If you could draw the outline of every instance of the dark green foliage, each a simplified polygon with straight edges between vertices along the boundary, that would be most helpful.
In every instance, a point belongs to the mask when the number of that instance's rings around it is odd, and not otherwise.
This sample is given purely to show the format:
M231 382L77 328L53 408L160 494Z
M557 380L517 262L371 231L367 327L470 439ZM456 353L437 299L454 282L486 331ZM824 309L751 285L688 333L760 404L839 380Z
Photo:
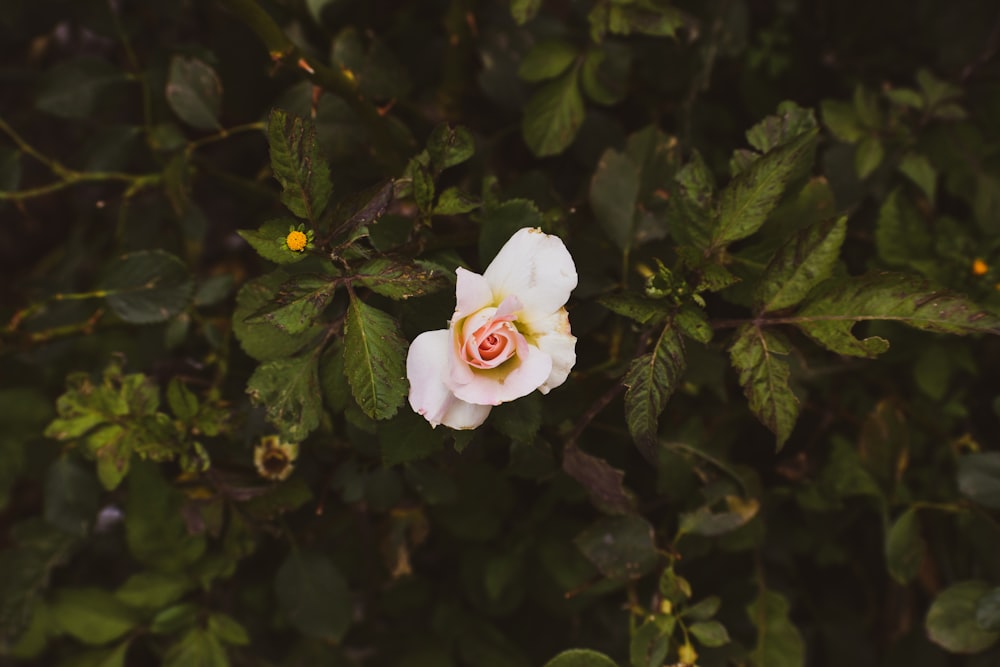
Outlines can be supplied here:
M7 3L0 17L4 57L0 136L0 468L0 662L37 667L399 667L928 666L994 664L1000 654L1000 451L995 440L1000 410L1000 68L996 9L991 3L632 0L453 2L66 0ZM475 430L450 430L411 410L411 379L461 413L464 356L461 306L475 299L495 308L512 295L513 345L559 361L539 391L493 406ZM566 303L573 351L550 283L512 260L487 270L511 237L525 226L561 239L576 265L576 286ZM419 334L446 329L439 359L407 359ZM510 380L505 368L475 372L497 384Z

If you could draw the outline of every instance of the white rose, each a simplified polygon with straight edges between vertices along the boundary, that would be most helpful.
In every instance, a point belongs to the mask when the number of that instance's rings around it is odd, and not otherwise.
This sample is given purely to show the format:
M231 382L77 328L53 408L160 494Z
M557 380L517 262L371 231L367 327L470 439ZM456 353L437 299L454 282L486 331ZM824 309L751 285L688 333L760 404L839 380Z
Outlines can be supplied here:
M564 305L578 281L574 261L560 238L532 228L524 228L512 235L482 276L462 268L457 269L456 308L448 329L426 332L417 337L410 346L407 359L407 375L410 383L409 404L435 427L440 423L454 429L474 429L483 423L493 406L519 398L537 389L544 394L565 381L575 362L575 342Z

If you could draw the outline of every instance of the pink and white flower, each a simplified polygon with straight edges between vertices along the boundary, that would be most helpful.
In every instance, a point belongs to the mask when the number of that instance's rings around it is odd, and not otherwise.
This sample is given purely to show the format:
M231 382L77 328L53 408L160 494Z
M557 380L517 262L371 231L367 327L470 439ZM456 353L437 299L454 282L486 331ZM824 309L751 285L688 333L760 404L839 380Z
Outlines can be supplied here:
M410 383L409 401L412 408L427 419L434 428L440 423L454 429L474 429L483 423L493 406L525 396L537 389L544 394L565 382L575 362L575 338L571 333L568 315L564 305L578 282L575 263L560 238L533 228L522 228L511 237L482 275L461 268L457 269L456 308L447 328L420 334L409 347L406 372Z

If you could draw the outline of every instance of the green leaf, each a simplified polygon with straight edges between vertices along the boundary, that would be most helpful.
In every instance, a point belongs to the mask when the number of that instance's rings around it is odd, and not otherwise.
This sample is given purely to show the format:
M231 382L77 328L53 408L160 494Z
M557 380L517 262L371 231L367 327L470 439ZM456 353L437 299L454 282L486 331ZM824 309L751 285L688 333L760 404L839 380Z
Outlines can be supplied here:
M929 639L950 652L964 654L979 653L994 645L1000 637L1000 631L984 629L976 621L980 600L992 591L993 586L984 581L970 580L954 584L939 593L932 603L925 620L925 626Z
M248 381L246 391L253 403L265 407L269 421L278 428L283 439L292 442L300 442L319 426L322 413L322 399L318 375L318 361L316 355L306 354L296 357L267 361L258 366Z
M947 291L937 290L921 279L901 274L874 273L863 276L828 282L828 287L817 293L798 311L794 324L815 341L830 350L842 354L865 357L874 357L888 348L888 341L873 336L859 341L850 331L857 322L868 320L896 321L921 330L962 335L974 333L1000 333L1000 317L982 310L966 297Z
M758 514L760 502L754 498L743 498L733 495L727 495L722 499L726 508L721 511L715 511L711 508L715 503L704 505L691 512L681 513L678 528L678 535L689 534L712 537L731 532L745 525Z
M58 627L75 638L87 644L94 645L105 644L119 638L138 625L139 620L133 612L109 592L98 588L72 588L57 591L49 606L49 610Z
M679 191L668 200L669 220L671 227L671 234L683 244L704 248L708 246L714 219L714 210L713 205L716 186L713 175L698 152L694 150L688 163L676 173L675 179Z
M659 553L656 548L653 528L647 520L636 515L601 518L575 537L573 542L589 561L606 577L613 580L628 580L638 578L650 571L659 562Z
M659 417L676 388L686 366L684 343L679 329L669 322L660 333L653 346L652 351L634 359L622 382L628 387L625 396L625 413L629 431L640 450L650 460L656 461L657 439Z
M75 536L85 537L97 516L100 498L100 487L91 473L85 470L68 457L61 457L52 463L46 475L44 515L46 521Z
M937 173L926 156L913 152L905 154L900 160L898 169L921 189L933 206L936 198Z
M435 215L458 215L470 212L480 207L482 204L479 200L463 192L458 187L450 187L441 192L432 212Z
M970 499L979 504L992 509L1000 509L1000 452L982 452L964 455L958 459L957 479L960 492Z
M164 479L154 463L140 462L133 465L128 476L128 500L125 513L125 532L129 550L136 559L156 569L167 571L176 571L196 561L205 552L206 542L204 535L189 535L182 511L185 497Z
M427 150L434 168L437 173L449 167L463 163L473 156L475 149L475 142L472 134L466 127L442 123L435 127L430 136L427 143Z
M537 14L541 7L542 0L511 0L511 14L514 19L519 25L523 25L534 18Z
M715 596L711 596L701 600L696 604L686 607L679 615L696 621L707 621L714 617L721 607L721 599Z
M714 335L711 324L703 308L692 304L685 304L677 312L674 318L674 323L685 336L703 344L709 343Z
M942 103L956 99L962 96L962 89L955 85L939 78L930 71L922 68L917 73L916 78L927 102L927 107L934 107Z
M250 637L243 625L227 614L219 613L212 613L208 619L208 630L217 638L225 643L242 646L250 644Z
M305 635L332 642L339 642L351 624L353 606L346 580L328 557L318 552L303 549L295 551L284 561L276 575L275 588L279 609L293 627Z
M49 524L38 516L16 524L10 530L9 535L13 546L0 551L0 571L3 575L0 579L0 642L5 643L19 635L28 625L55 568L66 561L78 543L78 539Z
M563 471L583 486L594 505L600 510L610 514L630 514L636 512L636 497L624 484L624 472L611 466L607 461L583 452L573 443L564 446L562 465Z
M168 635L176 634L182 630L189 628L197 623L201 612L200 606L192 602L185 602L168 607L162 610L155 615L149 625L150 631L155 634Z
M607 656L605 654L586 649L571 649L560 653L545 664L544 667L617 667L616 663Z
M168 648L163 658L163 667L229 667L230 663L224 648L214 634L207 630L195 627L191 629L182 637Z
M301 477L293 476L278 483L269 484L263 493L252 498L243 505L243 509L250 518L261 520L271 520L285 513L298 509L313 499L313 495L309 486Z
M428 422L411 410L403 410L379 426L378 431L379 446L383 466L388 467L427 458L442 451L442 433L431 428Z
M976 622L979 627L985 630L994 631L1000 630L1000 586L990 590L979 599L976 610Z
M413 197L421 213L428 214L432 211L435 192L434 177L428 164L427 152L421 154L425 159L414 158L408 164L404 174L410 178Z
M168 104L181 120L198 129L205 130L221 129L219 118L221 112L222 90L222 83L214 69L204 62L193 57L174 55L171 60L166 84L165 95Z
M883 91L886 97L893 103L897 105L919 110L924 108L925 102L923 97L915 90L911 88L893 88Z
M122 602L131 607L155 610L162 609L181 598L185 594L195 588L195 582L186 575L149 571L144 571L131 576L115 591L115 597Z
M479 258L483 267L487 265L516 231L524 227L540 227L543 221L541 214L533 202L523 199L513 199L485 209L482 215L478 248Z
M41 78L35 105L37 109L62 118L85 118L92 114L101 98L112 85L123 82L127 80L125 73L105 60L94 56L84 56L70 60L65 60L52 67Z
M447 287L449 283L443 270L435 265L419 261L412 263L397 261L384 258L378 258L369 261L360 267L355 277L361 284L379 294L394 299L405 299L415 296L423 296Z
M179 377L175 376L168 384L166 393L167 401L171 411L177 419L186 422L193 420L199 410L199 402L197 396L185 385L183 380Z
M589 194L591 207L599 225L620 250L624 252L630 249L633 243L635 223L635 212L640 185L640 170L627 155L610 148L601 156L591 181Z
M718 621L711 620L693 623L687 628L691 634L702 646L709 647L719 647L729 643L731 640L725 627Z
M584 105L582 96L578 86L578 70L574 67L557 78L547 83L530 98L525 107L522 125L522 133L525 141L532 152L538 157L546 157L561 153L573 142L584 120Z
M396 194L396 184L391 180L385 180L347 197L338 204L334 212L333 219L336 224L333 234L335 238L349 238L361 227L370 225L378 221L386 212L393 201Z
M278 264L292 264L308 257L310 253L303 251L293 251L286 245L286 239L292 228L296 227L296 221L291 218L279 218L266 221L258 230L237 230L237 233L253 247L261 257Z
M812 109L799 107L795 102L786 100L780 103L775 115L768 116L749 129L746 133L746 137L751 146L762 153L766 153L779 146L817 127L817 123Z
M330 50L333 64L351 71L358 86L359 92L368 98L379 100L394 100L406 96L412 85L406 69L386 43L372 31L366 31L364 35L354 26L349 26L337 32Z
M802 230L783 244L768 265L760 279L754 297L754 310L758 313L771 312L798 305L814 287L830 277L837 262L840 250L846 235L846 217L812 225Z
M666 657L670 648L670 640L677 620L672 616L655 615L647 617L646 621L633 633L629 646L629 658L631 667L660 667L665 664Z
M573 44L562 39L552 38L537 42L524 57L518 70L518 76L523 80L530 82L537 82L553 78L564 72L574 61L578 55L578 50Z
M101 649L87 649L73 654L70 658L59 663L59 667L125 667L125 660L131 640L127 639L113 648Z
M846 143L855 143L860 139L864 131L853 105L849 102L838 100L824 100L820 106L823 123L837 139Z
M879 98L874 92L864 86L859 84L855 88L853 96L854 109L862 126L869 129L877 129L881 127L883 122L882 113L879 103Z
M762 590L756 600L747 607L747 612L758 633L757 641L750 657L754 667L802 667L805 663L804 641L799 631L789 618L789 603L783 595L774 591Z
M787 355L790 350L787 340L780 334L764 330L752 324L745 324L738 329L730 351L732 365L737 370L740 383L748 400L750 408L757 418L776 435L778 449L782 447L792 432L800 409L799 402L789 386L790 371L787 362L775 357Z
M880 139L874 135L863 137L856 147L855 160L855 170L859 179L865 179L875 171L882 162L884 155L884 149Z
M395 414L407 391L404 363L406 344L399 334L395 321L387 314L352 296L348 308L345 325L344 346L345 371L355 399L364 412L373 419L386 419Z
M189 304L195 287L187 267L178 257L161 250L132 252L118 257L110 266L100 284L100 288L105 291L108 305L121 319L133 324L147 324L167 321L185 309Z
M502 433L513 440L532 442L541 427L543 414L542 399L539 393L534 392L517 400L502 404L493 408L490 414L491 423Z
M322 331L322 324L315 322L310 328L293 335L279 329L268 322L248 322L253 315L269 305L275 299L280 286L289 281L290 275L282 270L278 270L247 282L237 294L236 305L232 318L233 330L244 351L259 362L286 357L298 352L316 338Z
M717 248L751 235L759 229L780 200L791 178L800 172L812 155L817 133L814 129L802 134L797 138L759 158L729 183L719 195L717 216L711 234L711 246Z
M633 292L624 292L620 293L600 295L595 301L615 313L629 318L641 324L647 324L663 320L670 316L671 308L670 304L664 300L647 298Z
M886 536L885 548L887 568L891 576L900 584L906 584L913 580L918 574L926 553L926 545L920 534L920 525L917 510L911 507L896 519L890 527Z
M337 282L328 276L313 274L296 274L281 285L271 301L261 309L245 319L248 324L267 322L292 336L312 329L322 313L333 297Z
M612 34L625 35L637 33L660 37L674 37L677 30L685 25L684 15L680 10L670 7L664 7L650 2L628 3L610 3L607 10L607 28Z
M315 224L328 204L332 190L329 166L321 155L315 135L315 128L312 122L302 118L290 115L279 109L273 109L270 115L267 128L272 170L282 189L281 202L294 214Z
M883 200L876 223L875 236L876 247L882 260L893 266L907 267L918 261L928 261L931 256L933 244L932 236L922 215L909 198L904 195L901 190L895 189Z
M580 81L583 91L589 99L598 104L608 106L619 103L626 95L632 58L631 50L623 45L605 42L600 50L592 49L587 52L582 65Z

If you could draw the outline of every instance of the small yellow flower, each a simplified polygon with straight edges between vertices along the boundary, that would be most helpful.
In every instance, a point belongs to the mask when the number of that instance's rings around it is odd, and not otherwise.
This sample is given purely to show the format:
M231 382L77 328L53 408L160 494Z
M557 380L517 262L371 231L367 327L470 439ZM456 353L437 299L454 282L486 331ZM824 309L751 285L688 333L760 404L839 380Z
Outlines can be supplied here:
M254 463L258 473L263 478L276 481L286 480L294 468L294 463L298 454L298 444L282 442L278 436L273 435L264 437L254 450Z
M980 258L976 258L973 262L972 267L972 273L977 276L981 276L986 274L989 270L989 266L987 264L984 260Z
M278 240L280 246L293 252L300 253L313 247L314 234L312 230L305 230L303 225L290 226L288 234L284 237Z
M286 244L290 250L298 252L304 250L308 242L305 234L297 230L293 230L286 236Z
M678 648L678 658L681 663L687 665L695 665L698 655L693 646L689 643L685 643Z

